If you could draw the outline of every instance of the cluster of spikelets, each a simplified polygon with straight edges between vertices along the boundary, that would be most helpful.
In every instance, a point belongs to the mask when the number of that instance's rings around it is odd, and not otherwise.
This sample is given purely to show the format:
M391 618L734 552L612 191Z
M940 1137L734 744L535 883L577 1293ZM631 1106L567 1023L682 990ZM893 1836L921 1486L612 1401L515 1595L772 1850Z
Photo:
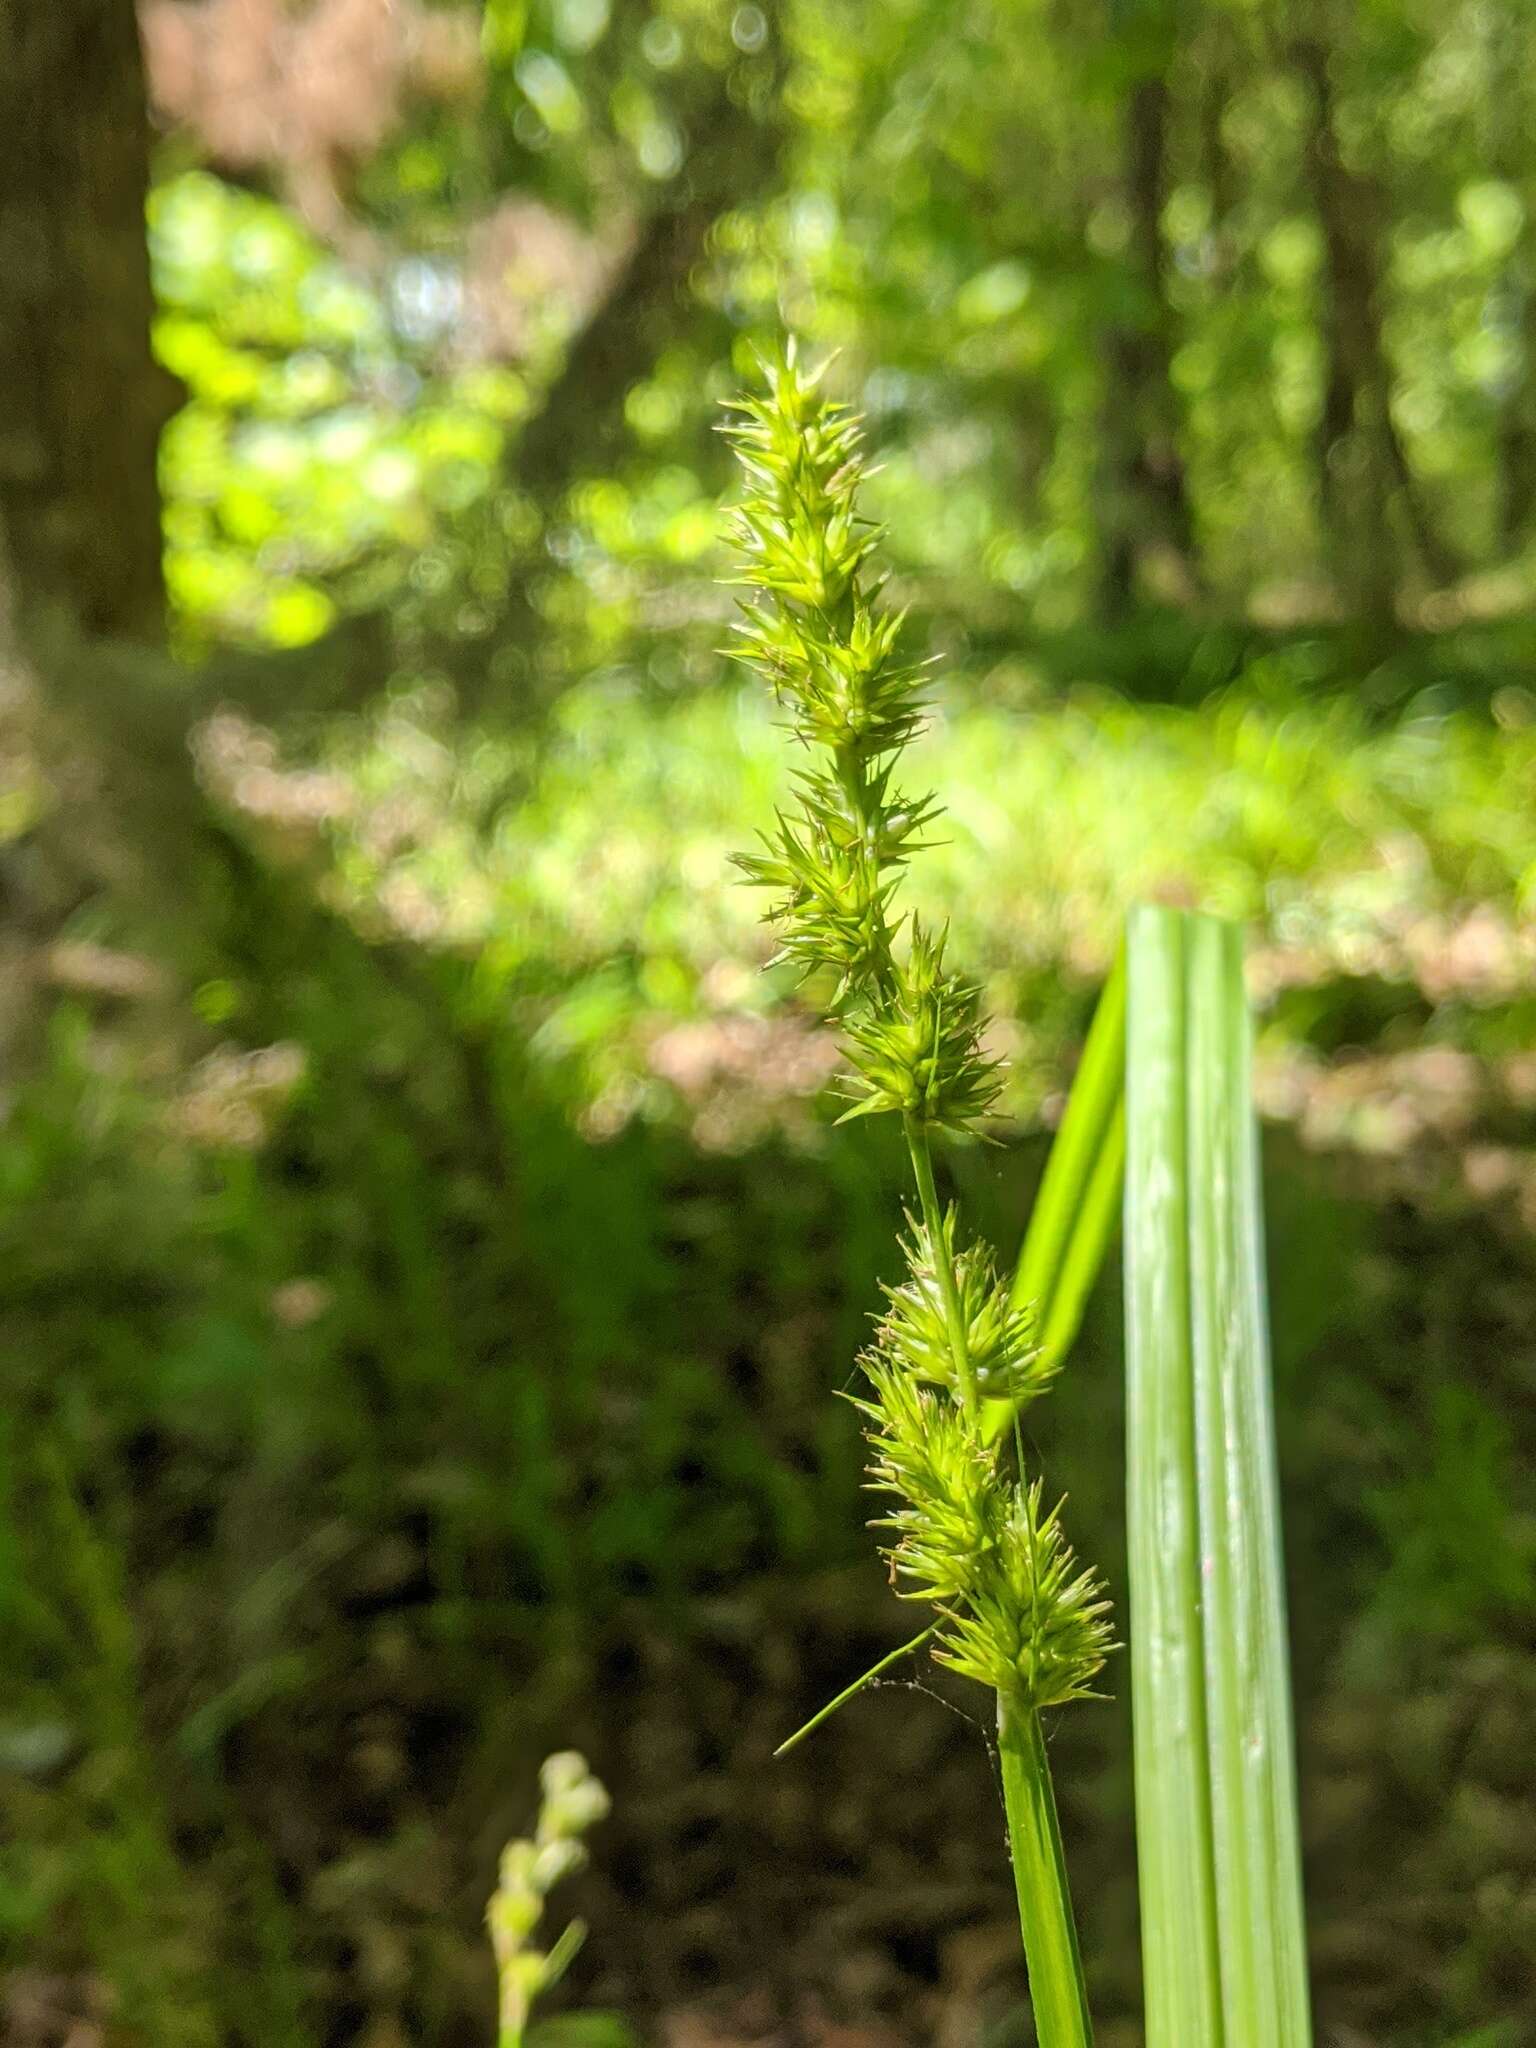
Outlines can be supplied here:
M1053 1368L1033 1342L1031 1314L1015 1305L985 1245L962 1242L954 1212L939 1212L928 1155L931 1131L973 1129L995 1101L999 1070L983 1049L980 989L946 965L946 936L894 910L901 872L938 810L932 795L908 796L894 782L900 752L924 724L924 670L901 657L902 614L886 605L871 559L883 536L857 509L865 468L857 419L825 395L791 350L766 371L767 395L740 401L728 429L748 484L731 526L748 584L763 596L744 603L736 651L770 683L809 759L795 774L796 801L741 869L774 894L769 916L781 940L778 956L828 986L852 1067L850 1115L900 1114L916 1168L920 1210L903 1245L907 1265L862 1359L869 1391L857 1401L869 1428L872 1480L896 1502L882 1522L894 1584L905 1596L930 1601L938 1611L934 1655L1020 1706L1039 1710L1086 1694L1110 1647L1107 1608L1096 1575L1079 1568L1054 1511L1043 1511L1040 1487L1005 1467L984 1403L1005 1401L1015 1414L1047 1385Z
M534 2000L560 1980L585 1938L585 1925L573 1920L546 1952L533 1944L549 1891L586 1865L585 1833L609 1813L609 1795L578 1753L568 1750L548 1757L540 1771L541 1804L534 1835L509 1842L501 1855L497 1888L485 1914L497 1966L499 2001L498 2048L521 2048Z

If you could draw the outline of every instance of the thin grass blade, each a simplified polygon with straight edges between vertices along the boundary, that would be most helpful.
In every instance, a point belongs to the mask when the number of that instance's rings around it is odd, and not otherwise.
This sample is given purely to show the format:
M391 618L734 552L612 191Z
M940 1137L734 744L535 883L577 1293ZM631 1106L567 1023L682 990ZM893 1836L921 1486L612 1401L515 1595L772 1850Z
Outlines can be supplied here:
M1013 1285L1014 1302L1034 1304L1041 1350L1060 1359L1070 1349L1116 1224L1123 1181L1125 1146L1124 1092L1126 980L1123 950L1104 985L1029 1221ZM998 1438L1013 1417L1009 1403L989 1403L986 1420L990 1437Z
M1097 1263L1088 1251L1078 1250L1090 1191L1105 1176L1104 1159L1114 1157L1117 1111L1123 1099L1127 973L1122 952L1104 986L1031 1214L1014 1283L1014 1300L1036 1304L1043 1334L1053 1325L1069 1344ZM1081 1282L1074 1307L1069 1296L1064 1312L1056 1306L1069 1272ZM1103 1228L1098 1251L1114 1218L1111 1199L1109 1225L1097 1213L1094 1220Z
M1060 1358L1069 1350L1077 1334L1089 1294L1096 1279L1120 1214L1125 1161L1126 1125L1123 1091L1118 1091L1076 1210L1075 1227L1064 1248L1058 1277L1041 1322L1039 1340L1044 1353Z
M907 1642L888 1653L829 1701L778 1746L772 1753L776 1760L790 1752L842 1707L882 1676L884 1672L922 1646L937 1630L939 1623L933 1623Z

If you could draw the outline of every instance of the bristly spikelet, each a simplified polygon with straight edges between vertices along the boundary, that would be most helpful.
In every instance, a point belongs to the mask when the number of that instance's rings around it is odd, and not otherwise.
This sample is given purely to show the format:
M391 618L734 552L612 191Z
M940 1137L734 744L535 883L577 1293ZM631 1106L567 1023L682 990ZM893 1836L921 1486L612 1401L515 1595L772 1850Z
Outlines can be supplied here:
M884 534L858 513L857 493L866 473L857 421L819 391L821 372L805 373L792 350L766 370L768 395L742 401L729 428L748 486L731 524L747 583L764 601L744 603L735 652L767 680L814 763L795 774L796 807L781 813L758 854L737 857L749 881L770 888L780 960L830 980L852 1067L850 1116L899 1115L916 1172L920 1211L904 1244L907 1265L862 1359L869 1391L855 1400L869 1428L871 1482L895 1501L877 1525L897 1592L936 1606L935 1657L996 1690L1010 1706L1035 1710L1085 1695L1111 1644L1098 1579L1078 1567L1054 1511L1042 1514L1040 1488L1003 1470L981 1404L995 1398L1018 1410L1045 1388L1055 1369L1034 1343L1031 1313L1015 1305L986 1246L961 1243L953 1211L940 1212L931 1163L931 1133L972 1130L994 1105L1000 1068L983 1050L981 989L945 963L947 934L892 911L902 870L938 812L932 797L909 798L892 781L898 754L923 726L922 669L901 658L901 615L885 607L871 557Z
M981 1048L981 988L944 968L945 933L929 934L914 917L907 956L895 970L888 1006L859 1015L849 1026L850 1053L864 1091L844 1119L893 1110L912 1117L921 1125L964 1131L992 1107L999 1088L999 1063L985 1056Z
M743 582L765 593L767 604L744 603L735 652L763 675L788 711L801 744L824 750L822 764L797 775L798 816L781 814L760 855L737 857L749 879L776 892L769 914L782 939L780 955L808 974L826 968L836 979L836 1007L891 990L896 970L889 905L899 872L933 814L931 798L909 796L891 786L891 758L922 727L921 672L898 655L901 617L880 604L880 579L865 576L864 565L882 533L857 513L857 490L865 474L858 423L819 393L820 374L801 371L792 352L768 371L769 397L741 401L729 433L748 479L748 493L732 518L731 531L743 557Z
M871 1393L854 1401L869 1423L871 1482L898 1502L872 1525L888 1535L883 1548L899 1596L933 1601L942 1616L932 1654L938 1661L994 1690L1016 1705L1038 1711L1092 1695L1091 1686L1113 1646L1103 1586L1093 1571L1081 1569L1060 1525L1060 1505L1043 1515L1040 1484L1005 1483L992 1452L961 1406L922 1382L881 1342L862 1358Z
M903 1243L909 1271L901 1284L885 1289L890 1306L877 1327L877 1347L915 1378L943 1386L955 1399L960 1399L941 1275L946 1267L952 1272L959 1299L966 1349L981 1397L1006 1400L1019 1410L1045 1390L1057 1371L1057 1362L1041 1352L1035 1341L1033 1309L1014 1305L1009 1288L999 1278L990 1248L980 1242L958 1247L956 1212L950 1207L942 1221L940 1242L935 1246L924 1223L908 1215L912 1236Z
M1009 1509L968 1590L967 1610L949 1615L934 1655L957 1671L988 1686L1011 1701L1037 1710L1065 1705L1078 1698L1093 1697L1091 1685L1113 1646L1108 1604L1096 1573L1081 1568L1060 1526L1060 1503L1046 1516L1041 1511L1041 1483L1013 1487Z
M875 1349L862 1359L871 1388L871 1398L852 1397L869 1422L871 1484L896 1496L898 1504L873 1525L892 1535L884 1547L894 1586L903 1597L932 1599L942 1604L969 1599L983 1557L996 1539L1001 1506L993 1459L967 1426L960 1408L911 1377L899 1363Z

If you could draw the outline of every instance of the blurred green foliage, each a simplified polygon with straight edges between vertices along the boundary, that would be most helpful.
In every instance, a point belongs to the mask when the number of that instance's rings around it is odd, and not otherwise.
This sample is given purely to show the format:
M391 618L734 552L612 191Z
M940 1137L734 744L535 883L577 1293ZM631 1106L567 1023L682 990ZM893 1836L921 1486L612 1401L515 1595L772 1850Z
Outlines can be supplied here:
M1114 35L1013 4L790 5L775 11L677 0L660 9L518 4L486 15L484 96L470 109L416 124L357 173L353 204L379 236L360 265L325 248L282 206L193 170L170 176L151 208L163 357L195 395L165 451L176 597L189 622L295 640L322 631L334 603L371 601L407 563L464 564L451 516L479 506L514 558L558 512L548 604L572 576L599 614L618 590L634 598L708 550L722 468L708 446L712 409L786 320L813 342L840 349L886 453L880 507L903 569L976 628L1053 632L1094 617L1119 529L1131 524L1144 596L1205 596L1277 621L1339 614L1377 573L1437 623L1528 596L1525 453L1530 426L1528 24L1518 9L1396 6L1269 26L1242 6L1179 11L1141 0ZM703 182L720 77L747 107L775 82L776 174L718 211L662 348L625 366L620 438L558 505L521 494L506 438L557 375L579 304L510 267L501 279L529 313L514 368L475 360L476 223L508 188L559 209L567 232L612 259L674 183ZM1332 519L1357 515L1393 558L1361 567ZM1499 569L1504 582L1447 597L1445 579ZM1370 505L1329 505L1330 478L1351 490L1369 473ZM1327 446L1329 407L1354 409ZM1126 417L1146 446L1120 447Z
M167 568L181 652L331 650L333 626L384 621L362 708L317 715L298 682L204 726L196 753L212 820L199 872L56 889L6 1103L0 1198L7 1387L0 1556L0 1950L53 2020L4 2022L37 2048L80 2020L110 2044L483 2042L494 1996L477 1920L530 1767L578 1740L617 1797L580 1905L595 1931L573 1993L653 2019L714 1983L761 1982L760 1926L782 1927L781 1975L853 2024L930 1999L962 2030L992 2015L953 1936L1009 1902L969 1730L938 1712L911 1717L913 1823L870 1888L877 1699L766 1774L771 1746L896 1639L866 1558L854 1417L826 1394L877 1300L901 1174L877 1133L831 1131L826 1048L778 978L725 858L771 816L789 766L774 715L725 668L717 408L787 322L867 409L912 643L945 663L944 710L920 753L951 822L916 880L987 981L1013 1074L1001 1144L947 1161L996 1239L1016 1243L1048 1126L1128 898L1157 893L1252 919L1273 1161L1269 1203L1319 2013L1336 2031L1404 2048L1525 2040L1536 1907L1530 1764L1536 1144L1530 913L1536 858L1530 477L1536 476L1531 19L1504 0L1318 8L823 0L504 0L422 13L470 27L474 77L405 92L368 147L284 145L226 162L214 107L166 120L149 215L161 359L187 389L161 446ZM1105 1709L1067 1770L1106 2041L1136 2038L1124 1732ZM1088 1553L1113 1560L1119 1524L1116 1304L1100 1299L1039 1447ZM25 884L49 824L93 845L114 784L5 726L0 863Z
M194 646L216 636L250 636L282 646L314 639L332 623L340 606L386 602L452 514L484 498L505 448L506 428L526 409L526 386L514 370L487 364L440 376L423 369L380 296L271 199L231 188L204 171L185 171L152 194L148 223L161 314L154 339L161 361L186 384L188 399L163 439L168 587Z

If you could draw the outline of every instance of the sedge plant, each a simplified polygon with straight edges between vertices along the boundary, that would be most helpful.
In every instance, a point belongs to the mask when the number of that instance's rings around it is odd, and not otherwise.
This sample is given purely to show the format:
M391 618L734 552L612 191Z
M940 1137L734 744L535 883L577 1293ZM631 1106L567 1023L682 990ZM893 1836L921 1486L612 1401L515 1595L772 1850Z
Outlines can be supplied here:
M889 1115L902 1124L915 1192L901 1244L905 1267L860 1359L872 1481L889 1502L877 1525L896 1591L932 1610L922 1637L936 1661L994 1694L1005 1808L1037 2034L1043 2048L1083 2048L1092 2035L1041 1716L1089 1694L1112 1644L1101 1579L1077 1562L1055 1505L1025 1470L1017 1415L1048 1386L1058 1359L1037 1342L1035 1314L937 1190L933 1152L940 1134L976 1132L999 1092L999 1064L984 1051L981 990L949 961L946 929L928 927L898 905L902 872L939 812L932 795L909 795L897 781L903 751L923 726L926 667L904 656L901 612L888 603L875 559L883 533L858 510L865 467L859 423L789 351L765 370L767 393L737 403L728 431L747 481L731 525L747 587L735 651L764 678L785 710L804 759L794 774L794 796L757 853L738 857L749 880L769 890L779 959L801 970L841 1028L850 1066L848 1118ZM1001 1406L1015 1426L994 1427Z

